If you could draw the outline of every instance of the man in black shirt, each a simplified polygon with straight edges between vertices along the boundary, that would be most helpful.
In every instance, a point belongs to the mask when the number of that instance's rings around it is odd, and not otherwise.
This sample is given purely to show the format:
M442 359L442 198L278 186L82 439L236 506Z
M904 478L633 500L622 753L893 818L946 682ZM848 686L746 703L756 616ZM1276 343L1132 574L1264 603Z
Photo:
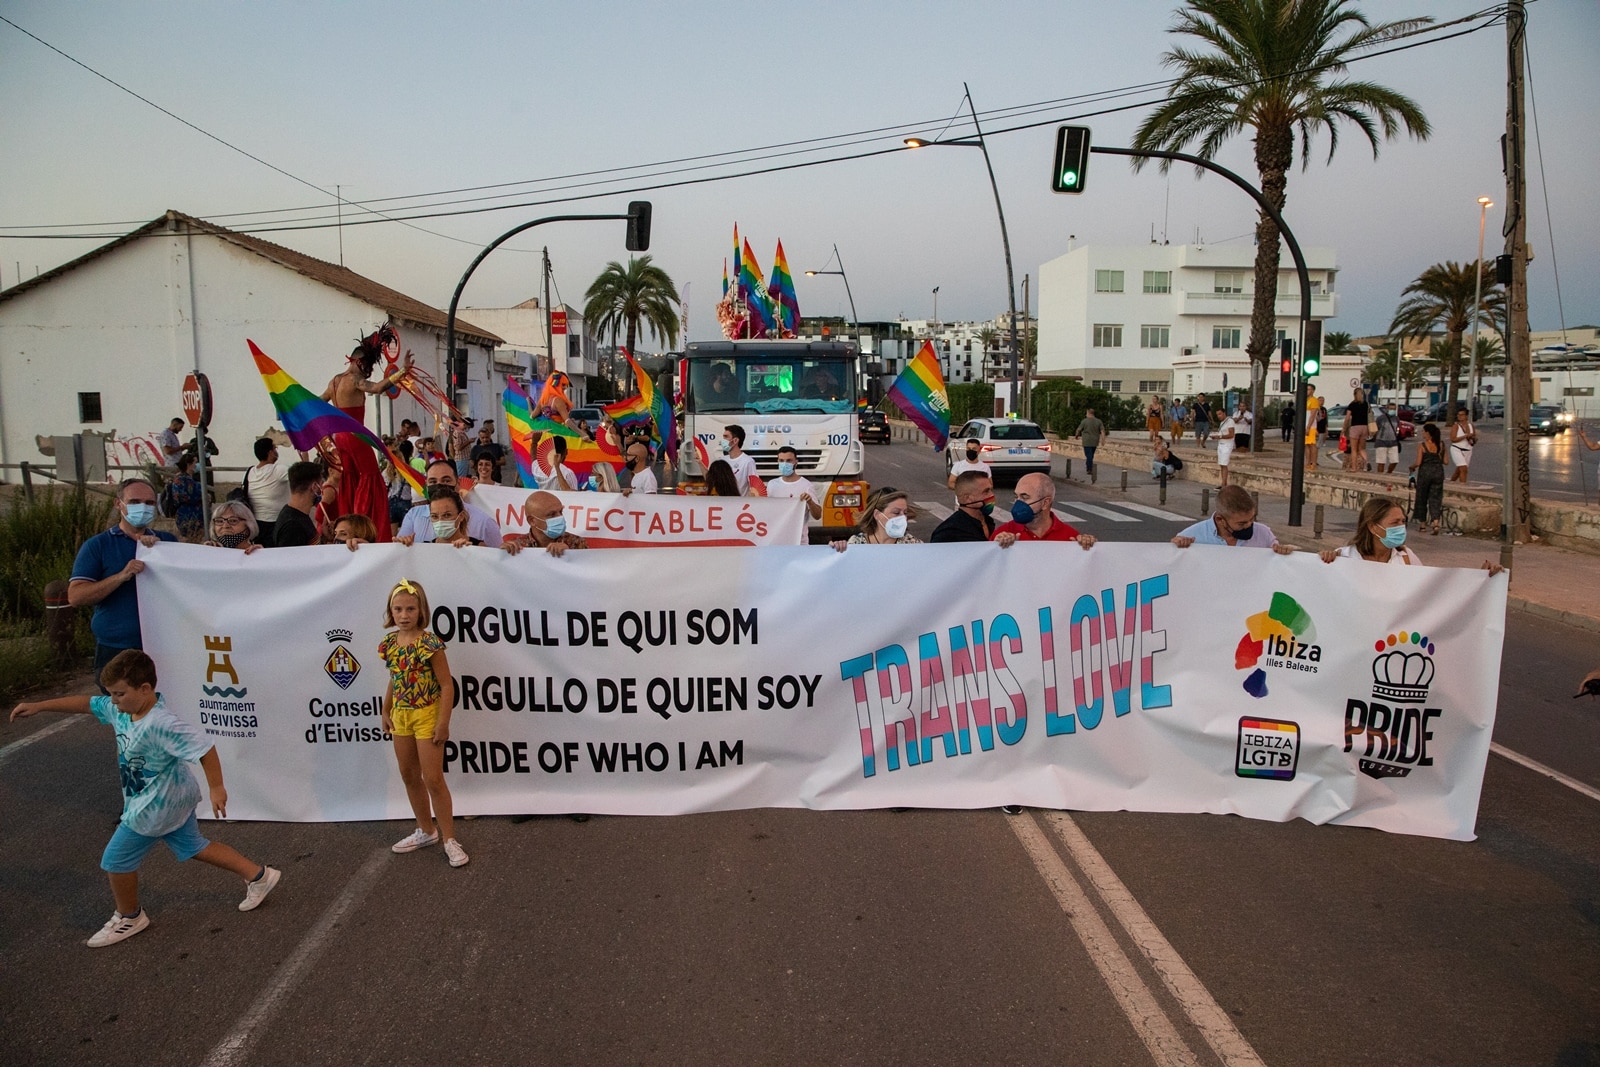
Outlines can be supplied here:
M966 471L957 476L955 486L957 509L934 530L930 539L932 543L973 542L985 542L991 539L995 526L990 516L995 498L991 476L980 471Z
M311 512L317 505L323 477L319 463L303 461L290 465L287 474L290 497L280 512L276 523L274 546L289 547L315 544L319 538Z
M505 448L493 440L493 431L488 423L479 429L478 441L473 445L470 454L471 469L476 472L478 460L487 457L494 463L497 481L504 483L503 465L505 460Z

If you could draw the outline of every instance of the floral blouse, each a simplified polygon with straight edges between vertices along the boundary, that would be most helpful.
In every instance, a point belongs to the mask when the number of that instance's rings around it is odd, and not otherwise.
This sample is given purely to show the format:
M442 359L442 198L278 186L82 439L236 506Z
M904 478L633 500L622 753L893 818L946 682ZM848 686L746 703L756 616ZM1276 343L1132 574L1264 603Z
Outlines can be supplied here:
M378 652L388 667L393 687L393 707L416 710L437 704L441 694L441 687L431 662L434 654L447 648L445 643L430 631L423 631L420 638L411 645L401 645L396 634L389 634L379 643Z

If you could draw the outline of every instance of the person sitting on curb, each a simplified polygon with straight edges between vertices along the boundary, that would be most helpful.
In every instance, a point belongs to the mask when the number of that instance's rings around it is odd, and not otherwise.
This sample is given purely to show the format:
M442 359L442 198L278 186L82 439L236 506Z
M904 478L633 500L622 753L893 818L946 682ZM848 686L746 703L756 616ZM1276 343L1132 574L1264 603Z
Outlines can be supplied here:
M1164 472L1167 477L1171 477L1184 468L1184 462L1176 453L1172 452L1166 440L1161 438L1156 444L1151 468L1153 480L1160 480Z
M1178 548L1188 548L1193 544L1269 548L1282 556L1294 552L1293 546L1282 544L1266 525L1255 521L1257 510L1255 501L1245 489L1235 485L1227 485L1220 490L1217 497L1217 510L1210 518L1202 520L1179 532L1171 541Z

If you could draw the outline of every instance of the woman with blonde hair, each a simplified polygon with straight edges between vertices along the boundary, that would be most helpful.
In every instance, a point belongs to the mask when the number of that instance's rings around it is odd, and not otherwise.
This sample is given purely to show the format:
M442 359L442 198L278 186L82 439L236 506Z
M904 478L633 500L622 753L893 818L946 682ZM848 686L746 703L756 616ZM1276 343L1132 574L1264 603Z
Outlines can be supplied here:
M865 544L922 544L921 540L909 534L906 529L909 521L917 516L916 510L912 505L907 492L887 487L872 494L867 500L855 533L848 540L831 542L831 547L842 552L848 545Z
M247 555L262 547L256 540L259 535L259 526L252 510L243 501L226 500L218 503L213 507L209 535L203 544L210 546L241 550Z

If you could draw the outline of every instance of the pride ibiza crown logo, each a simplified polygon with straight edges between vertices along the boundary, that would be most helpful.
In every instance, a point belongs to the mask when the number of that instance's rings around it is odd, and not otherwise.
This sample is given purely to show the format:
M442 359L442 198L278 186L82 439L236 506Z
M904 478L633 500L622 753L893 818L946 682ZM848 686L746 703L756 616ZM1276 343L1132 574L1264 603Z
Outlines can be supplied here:
M1435 676L1435 642L1418 631L1401 629L1375 641L1375 655L1371 665L1372 686L1369 699L1347 698L1345 714L1345 753L1353 752L1357 744L1363 745L1357 760L1359 771L1375 779L1404 778L1415 768L1434 765L1427 748L1434 735L1430 728L1443 710L1426 706Z
M1266 668L1316 673L1322 657L1314 623L1307 611L1290 594L1275 592L1266 611L1249 616L1246 621L1246 631L1235 649L1235 667L1239 670L1251 670L1243 683L1244 690L1256 699L1264 698L1268 692Z

